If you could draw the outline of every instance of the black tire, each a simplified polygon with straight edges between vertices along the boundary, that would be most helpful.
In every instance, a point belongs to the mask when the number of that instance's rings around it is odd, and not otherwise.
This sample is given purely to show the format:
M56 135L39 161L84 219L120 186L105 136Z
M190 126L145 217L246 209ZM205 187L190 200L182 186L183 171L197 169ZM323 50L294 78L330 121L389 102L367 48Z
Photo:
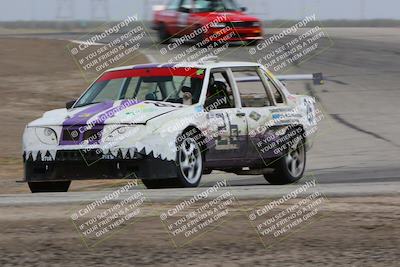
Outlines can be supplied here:
M32 193L37 193L56 192L67 192L70 186L71 182L72 181L55 181L51 182L28 182L29 187Z
M200 48L204 48L208 46L208 45L212 43L209 41L205 42L206 38L207 38L204 32L201 32L203 33L197 35L193 40L193 41L199 49ZM203 26L201 25L197 25L194 27L198 30Z
M144 184L147 189L156 189L175 188L180 186L177 183L177 179L150 179L152 180L146 179L142 179L142 183Z
M196 140L195 137L201 135L200 131L197 130L194 134L190 135L188 130L178 137L177 144L177 159L176 164L178 177L171 179L142 180L143 184L149 189L179 188L188 188L197 187L201 180L204 169L203 166L204 154L200 146ZM192 179L188 176L191 167L195 173L195 175ZM188 153L194 145L193 154L190 160ZM187 162L185 157L189 158L187 163L191 166L193 163L193 167L185 166L182 164ZM189 169L183 170L188 167Z
M275 170L271 173L264 174L265 179L272 185L282 185L294 183L300 179L301 179L304 173L306 164L306 152L304 139L302 134L300 134L295 137L299 139L296 148L290 148L288 152L285 153L285 155L276 160L272 165ZM293 160L297 161L299 163L293 163ZM296 168L296 172L292 170ZM294 167L290 164L295 164ZM299 168L295 167L298 165Z
M251 41L247 41L246 44L245 42L246 46L257 46L260 42L260 40L255 40Z
M160 24L158 30L159 40L161 44L166 44L170 43L171 39L172 36L169 34L167 29L165 25L166 24Z
M207 175L211 174L213 170L212 169L204 168L203 173L203 174Z
M191 187L198 187L202 177L204 170L204 150L198 142L203 139L203 137L200 131L196 129L196 131L192 131L192 129L182 133L177 141L177 161L176 161L178 177L176 180L176 184L180 187L188 188ZM190 155L193 157L191 163L194 164L193 171L195 172L195 176L192 180L188 175L190 172L186 173L182 160L185 161L184 157L191 157L187 154L188 145L193 145L194 147L193 155Z

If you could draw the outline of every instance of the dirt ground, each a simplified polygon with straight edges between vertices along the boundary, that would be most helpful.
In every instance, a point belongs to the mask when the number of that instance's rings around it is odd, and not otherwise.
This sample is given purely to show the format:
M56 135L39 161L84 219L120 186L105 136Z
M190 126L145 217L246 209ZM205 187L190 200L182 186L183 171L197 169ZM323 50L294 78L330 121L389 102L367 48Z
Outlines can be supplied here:
M254 229L249 225L249 221L239 210L244 210L256 203L252 201L241 201L241 207L236 207L232 218L199 238L180 248L175 248L159 217L153 213L143 214L141 220L125 228L105 241L89 249L82 243L78 233L69 219L71 206L62 205L21 207L23 206L0 207L0 223L2 227L0 238L0 266L165 266L397 266L400 259L399 247L400 243L399 207L400 197L381 197L343 198L331 198L322 209L323 218L312 221L300 230L295 231L285 239L274 243L267 248L263 245ZM166 207L158 204L151 211L160 210Z
M70 218L73 211L84 204L0 205L0 266L185 266L375 266L397 266L400 259L399 247L400 243L400 196L365 197L329 198L322 208L320 219L315 219L285 238L264 246L254 228L250 224L245 212L255 205L254 200L240 200L240 206L235 206L227 221L182 247L176 248L159 217L161 212L170 206L165 203L155 203L150 207L144 207L138 221L125 227L105 241L91 248L86 247ZM0 39L0 56L2 65L0 67L0 112L2 119L2 140L0 144L0 198L5 198L4 194L28 192L27 185L14 182L22 179L21 137L24 126L47 110L63 107L65 102L77 97L88 85L65 48L68 42L32 39L18 39ZM87 182L73 182L71 191L96 190L120 183L120 181L91 181ZM147 60L142 56L127 64L142 63ZM41 195L35 195L39 200Z
M65 102L75 99L87 88L88 84L75 64L71 56L66 49L68 42L64 41L38 39L0 38L0 56L1 60L0 71L0 114L2 122L1 132L2 136L0 144L0 193L10 193L29 192L25 184L16 184L15 180L21 180L23 176L22 159L22 149L21 140L23 131L26 124L39 117L46 111L53 109L65 107ZM143 63L147 62L143 55L135 55L133 60L126 62L125 65ZM86 187L86 183L74 183L72 190L78 190L82 187ZM91 181L90 186L98 184Z

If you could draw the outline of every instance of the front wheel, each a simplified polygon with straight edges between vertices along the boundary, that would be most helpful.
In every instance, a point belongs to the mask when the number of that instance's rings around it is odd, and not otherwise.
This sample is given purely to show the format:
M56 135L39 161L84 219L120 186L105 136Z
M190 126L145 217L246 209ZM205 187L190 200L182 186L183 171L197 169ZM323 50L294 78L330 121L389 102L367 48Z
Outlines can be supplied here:
M143 179L142 181L146 188L151 189L178 188L184 188L197 187L201 181L202 175L204 171L203 166L203 157L201 149L198 143L191 137L186 137L183 141L177 142L177 162L176 160L178 178L169 179L161 179L149 180ZM185 135L184 133L181 137Z
M67 192L70 186L71 182L72 181L53 181L49 182L28 182L29 187L32 193L37 193L56 192Z
M302 178L305 170L306 162L306 151L305 146L304 139L300 138L297 138L297 141L293 142L285 155L274 162L273 164L274 172L269 174L264 174L265 179L271 184L275 185L279 185L290 184L295 182Z
M180 186L177 183L177 179L150 179L152 180L146 179L142 179L142 183L144 184L147 189L158 189L175 188Z
M161 44L166 44L170 43L171 39L171 35L168 32L167 28L165 24L161 24L158 30L159 40Z
M257 46L260 42L260 40L253 40L245 42L245 45L248 46Z
M178 153L177 157L178 173L178 183L183 187L197 187L200 182L203 172L203 160L201 148L198 144L192 137L189 137L184 140L178 144Z

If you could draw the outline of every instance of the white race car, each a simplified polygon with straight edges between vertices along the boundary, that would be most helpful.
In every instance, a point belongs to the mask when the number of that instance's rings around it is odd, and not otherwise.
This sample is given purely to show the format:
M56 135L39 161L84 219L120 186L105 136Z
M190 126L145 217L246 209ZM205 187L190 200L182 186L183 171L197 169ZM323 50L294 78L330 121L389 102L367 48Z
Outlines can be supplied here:
M203 174L218 170L240 174L264 174L267 181L273 184L291 183L301 178L305 170L306 152L311 146L316 124L316 113L314 99L308 96L290 94L280 80L312 79L320 76L274 76L260 64L245 62L220 62L213 57L196 63L150 64L130 66L111 69L102 74L77 100L67 103L66 108L49 111L40 118L28 124L23 135L23 154L25 169L25 179L32 192L56 192L67 191L72 180L125 178L132 179L141 179L147 188L194 187L198 185Z

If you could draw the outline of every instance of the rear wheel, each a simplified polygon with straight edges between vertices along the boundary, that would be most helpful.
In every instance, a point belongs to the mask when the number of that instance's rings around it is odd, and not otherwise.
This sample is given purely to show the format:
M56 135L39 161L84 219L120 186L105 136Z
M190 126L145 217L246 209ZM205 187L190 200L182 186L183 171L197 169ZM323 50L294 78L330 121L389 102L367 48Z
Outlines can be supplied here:
M282 157L272 164L274 169L273 173L264 174L265 179L271 184L276 185L281 185L293 183L301 179L304 173L306 164L306 153L304 139L298 136L293 143L289 148L287 153Z
M55 192L67 192L70 186L71 182L72 181L54 181L50 182L28 182L29 187L32 193L36 193Z

